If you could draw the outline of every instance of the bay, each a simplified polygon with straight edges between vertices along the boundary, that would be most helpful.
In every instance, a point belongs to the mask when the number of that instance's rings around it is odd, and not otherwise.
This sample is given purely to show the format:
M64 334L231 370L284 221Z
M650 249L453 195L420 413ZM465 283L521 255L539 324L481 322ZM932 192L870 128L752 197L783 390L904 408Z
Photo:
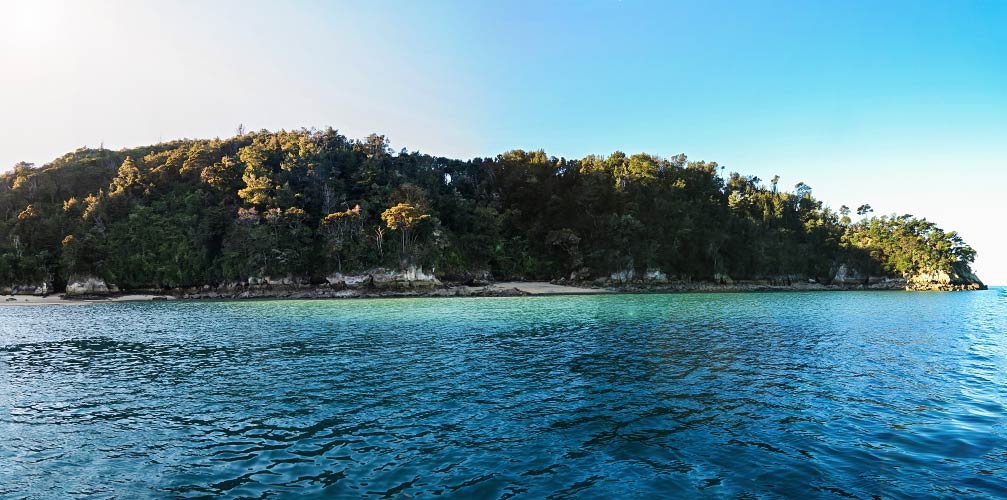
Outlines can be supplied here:
M0 498L705 498L710 497L1003 498L1007 492L1007 290L965 293L857 292L576 296L564 297L134 303L0 308Z

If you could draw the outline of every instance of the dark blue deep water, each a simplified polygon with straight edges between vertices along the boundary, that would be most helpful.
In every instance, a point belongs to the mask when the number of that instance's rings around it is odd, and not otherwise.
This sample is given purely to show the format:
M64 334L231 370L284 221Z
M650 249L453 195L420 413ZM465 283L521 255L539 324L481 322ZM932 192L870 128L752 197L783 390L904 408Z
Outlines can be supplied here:
M520 298L148 303L0 308L0 497L7 498L679 498L1004 498L1007 492L1007 291L967 293L813 293L642 295Z

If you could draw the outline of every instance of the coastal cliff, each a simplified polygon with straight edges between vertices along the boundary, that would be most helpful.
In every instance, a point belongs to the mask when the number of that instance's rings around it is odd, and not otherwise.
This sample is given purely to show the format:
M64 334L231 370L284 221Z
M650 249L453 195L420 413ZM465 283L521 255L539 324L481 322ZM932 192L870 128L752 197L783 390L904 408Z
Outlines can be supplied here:
M956 265L947 269L934 269L905 274L900 276L871 276L859 271L851 270L847 265L841 265L837 272L832 283L841 287L852 289L902 289L910 291L955 291L984 290L988 288L967 266Z
M919 273L908 278L906 288L907 290L928 291L951 291L974 290L983 290L988 289L967 266L957 265L950 270L934 270Z
M177 141L115 151L83 148L41 167L22 163L0 177L0 292L37 295L103 296L143 290L241 290L257 297L271 290L313 288L327 294L349 289L407 290L411 293L493 281L537 282L558 280L592 288L679 290L785 288L963 290L983 287L970 268L976 253L959 235L911 214L875 216L869 204L834 209L812 195L811 187L800 181L788 192L776 177L767 184L757 177L723 172L717 163L639 153L566 159L547 156L543 151L510 150L494 157L459 160L391 149L383 135L353 141L331 129L249 133L223 139Z
M379 268L360 273L333 274L321 282L290 278L252 278L239 282L191 287L121 290L115 285L93 276L76 277L66 288L66 292L61 297L68 300L99 300L117 297L139 297L143 300L166 298L206 300L263 299L332 299L410 297L509 297L531 295L563 295L593 293L678 293L804 291L904 290L911 291L950 291L983 290L987 287L972 273L965 270L935 271L907 277L883 276L869 276L841 264L832 280L824 282L801 276L779 276L771 278L748 280L734 280L725 275L716 280L690 281L670 279L663 271L651 270L634 279L631 273L618 273L611 277L593 280L582 280L575 274L568 279L557 279L550 282L493 282L484 272L479 279L472 278L465 281L442 281L432 274L415 267L402 271ZM0 294L46 296L52 293L52 285L44 283L39 285L26 285L13 289L0 287Z

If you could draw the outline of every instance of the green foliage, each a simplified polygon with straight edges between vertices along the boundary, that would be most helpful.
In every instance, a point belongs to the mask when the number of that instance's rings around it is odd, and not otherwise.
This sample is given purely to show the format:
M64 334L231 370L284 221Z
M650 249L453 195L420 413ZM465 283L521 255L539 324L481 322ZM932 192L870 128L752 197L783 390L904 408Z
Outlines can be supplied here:
M778 190L778 175L765 188L759 178L733 173L724 178L717 163L618 152L576 160L550 157L543 151L512 150L498 156L463 161L407 152L393 153L385 136L375 135L355 142L330 129L248 133L228 139L178 141L119 151L80 149L41 167L23 163L0 177L0 283L16 283L49 279L61 284L78 275L98 275L127 288L203 285L259 277L293 277L319 279L334 271L349 272L380 266L419 264L450 276L489 272L499 278L551 279L570 275L604 277L616 272L658 270L678 279L710 279L722 273L737 279L800 275L828 282L840 263L850 264L869 273L910 273L971 263L976 253L953 232L946 232L921 218L885 216L853 222L848 206L834 212L813 197L811 188L800 182L793 193ZM387 238L398 238L398 252L387 250ZM855 211L863 217L872 211L866 203Z
M386 210L381 214L381 218L391 230L406 231L410 230L416 226L422 220L429 218L429 214L424 214L416 207L407 203L400 203Z
M409 203L399 203L381 213L381 219L384 221L388 228L399 233L401 242L400 253L400 264L403 268L408 264L412 256L410 247L415 243L411 236L415 227L424 220L430 218L430 215L425 213L419 208Z
M951 269L956 265L973 263L976 254L975 250L968 246L955 231L946 232L929 221L906 214L901 216L883 216L866 219L850 227L847 237L848 241L853 247L867 251L875 263L879 264L885 272L901 274L911 274Z

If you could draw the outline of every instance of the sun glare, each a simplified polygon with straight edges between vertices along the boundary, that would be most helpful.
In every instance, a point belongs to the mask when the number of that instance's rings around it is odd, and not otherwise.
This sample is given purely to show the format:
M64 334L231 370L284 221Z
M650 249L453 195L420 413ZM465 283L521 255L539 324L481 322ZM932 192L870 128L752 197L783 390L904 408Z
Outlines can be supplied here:
M6 38L8 43L17 46L29 44L42 37L61 16L62 7L59 3L49 2L38 2L21 1L17 2L4 2L0 8L0 25L4 27L1 37Z

